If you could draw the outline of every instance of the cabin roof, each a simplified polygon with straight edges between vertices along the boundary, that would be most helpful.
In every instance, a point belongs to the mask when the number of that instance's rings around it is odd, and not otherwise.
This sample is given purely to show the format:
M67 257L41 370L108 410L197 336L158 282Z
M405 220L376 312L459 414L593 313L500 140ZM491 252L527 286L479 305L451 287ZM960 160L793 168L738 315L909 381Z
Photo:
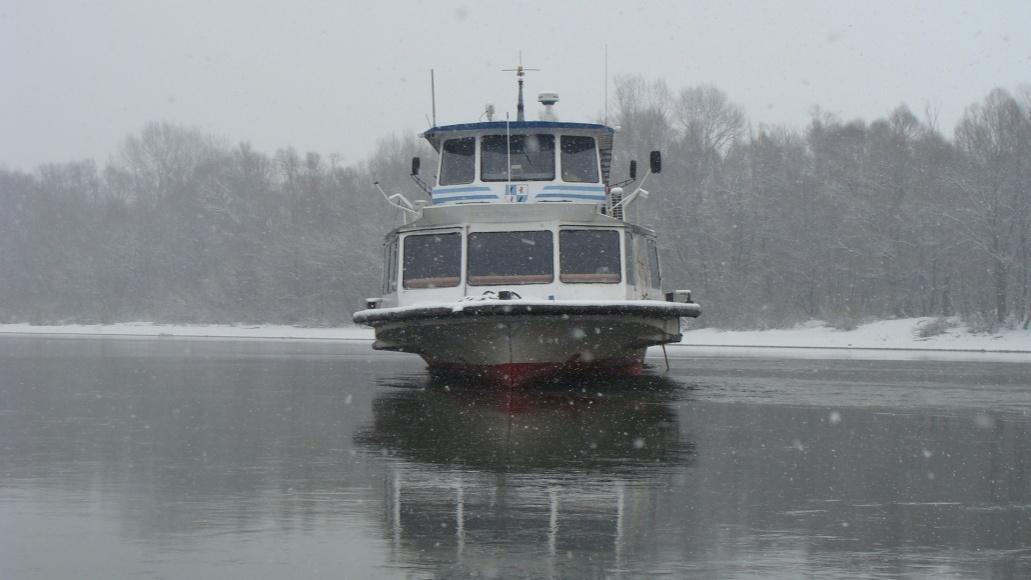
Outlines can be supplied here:
M546 121L493 121L487 122L467 123L433 127L424 132L422 136L428 140L435 149L439 151L440 143L450 134L463 132L480 133L502 131L523 132L530 129L557 131L580 131L598 133L602 139L601 145L611 147L611 139L614 132L613 128L601 124Z

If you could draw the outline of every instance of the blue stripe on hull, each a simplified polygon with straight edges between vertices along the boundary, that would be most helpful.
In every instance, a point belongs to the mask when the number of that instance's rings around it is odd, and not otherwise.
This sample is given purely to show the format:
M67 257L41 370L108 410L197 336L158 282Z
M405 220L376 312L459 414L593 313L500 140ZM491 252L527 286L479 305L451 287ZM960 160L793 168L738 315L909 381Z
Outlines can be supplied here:
M435 198L434 203L444 203L457 201L476 200L498 200L498 196L491 194L487 194L485 195L472 195L458 196L443 198Z
M471 186L467 187L441 188L435 188L433 191L433 195L440 195L454 193L460 193L482 191L490 191L491 189L485 186Z
M571 191L604 192L604 188L596 186L586 186L564 185L550 185L544 187L542 191L548 192L549 191Z
M541 193L536 196L537 199L544 198L558 198L583 199L604 202L606 197L602 194L597 194L593 195L589 194L563 193Z

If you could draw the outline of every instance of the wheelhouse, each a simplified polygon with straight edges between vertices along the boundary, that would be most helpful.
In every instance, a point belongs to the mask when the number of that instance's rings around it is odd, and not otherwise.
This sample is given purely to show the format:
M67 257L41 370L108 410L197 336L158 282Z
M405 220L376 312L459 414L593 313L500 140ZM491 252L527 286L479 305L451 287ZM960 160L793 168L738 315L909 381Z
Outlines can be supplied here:
M440 155L436 181L430 191L432 204L564 202L569 201L605 203L612 149L613 129L604 125L547 121L488 122L435 127L422 134Z

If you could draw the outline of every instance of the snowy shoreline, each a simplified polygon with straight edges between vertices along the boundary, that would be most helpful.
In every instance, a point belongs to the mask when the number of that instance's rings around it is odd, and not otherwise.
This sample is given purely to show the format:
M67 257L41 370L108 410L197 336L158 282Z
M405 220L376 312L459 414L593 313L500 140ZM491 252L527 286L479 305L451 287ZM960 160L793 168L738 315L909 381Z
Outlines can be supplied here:
M1006 330L993 334L974 334L958 326L946 328L939 334L925 338L919 336L918 330L935 319L913 318L869 323L848 331L834 329L819 321L813 321L788 329L753 331L731 331L708 328L684 331L684 340L675 347L829 349L834 350L881 350L981 352L1031 354L1031 330ZM371 341L374 333L369 328L350 326L327 328L300 327L281 325L168 325L143 322L101 325L54 325L0 324L0 335L33 335L99 337L154 337L349 341Z
M159 337L198 338L312 340L363 340L370 341L374 338L372 329L355 326L335 327L304 327L284 325L176 325L145 322L86 325L75 324L62 325L0 324L0 335L33 335L119 337Z
M939 335L920 337L920 330L937 319L931 318L911 318L872 322L847 331L833 328L820 321L811 321L792 328L760 331L727 331L709 328L685 331L682 345L722 347L759 347L863 350L884 350L1031 353L1031 330L1004 330L994 333L974 333L959 325L942 329Z

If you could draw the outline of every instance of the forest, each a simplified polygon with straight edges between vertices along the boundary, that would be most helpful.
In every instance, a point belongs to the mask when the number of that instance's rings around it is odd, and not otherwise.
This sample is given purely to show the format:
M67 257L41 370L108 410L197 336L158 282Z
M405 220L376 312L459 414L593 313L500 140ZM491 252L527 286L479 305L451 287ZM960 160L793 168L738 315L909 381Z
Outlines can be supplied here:
M697 324L728 328L777 328L816 318L847 329L866 320L914 316L959 317L975 331L1029 324L1031 297L1031 88L993 90L981 102L970 104L954 128L940 128L934 110L915 112L903 105L874 120L845 120L816 109L804 128L757 124L724 92L708 85L673 89L664 82L629 76L617 79L608 123L617 127L613 179L621 179L631 159L646 161L650 149L663 151L664 170L644 185L651 195L628 210L628 217L659 232L665 288L689 288L704 310ZM408 178L410 159L418 154L430 168L434 152L413 133L383 138L365 163L345 165L334 157L284 148L270 154L193 127L154 122L129 137L103 167L93 160L46 164L30 172L0 169L0 322L97 323L140 320L171 323L271 323L339 326L379 290L383 235L401 219L373 188L373 182L414 199L426 198Z

